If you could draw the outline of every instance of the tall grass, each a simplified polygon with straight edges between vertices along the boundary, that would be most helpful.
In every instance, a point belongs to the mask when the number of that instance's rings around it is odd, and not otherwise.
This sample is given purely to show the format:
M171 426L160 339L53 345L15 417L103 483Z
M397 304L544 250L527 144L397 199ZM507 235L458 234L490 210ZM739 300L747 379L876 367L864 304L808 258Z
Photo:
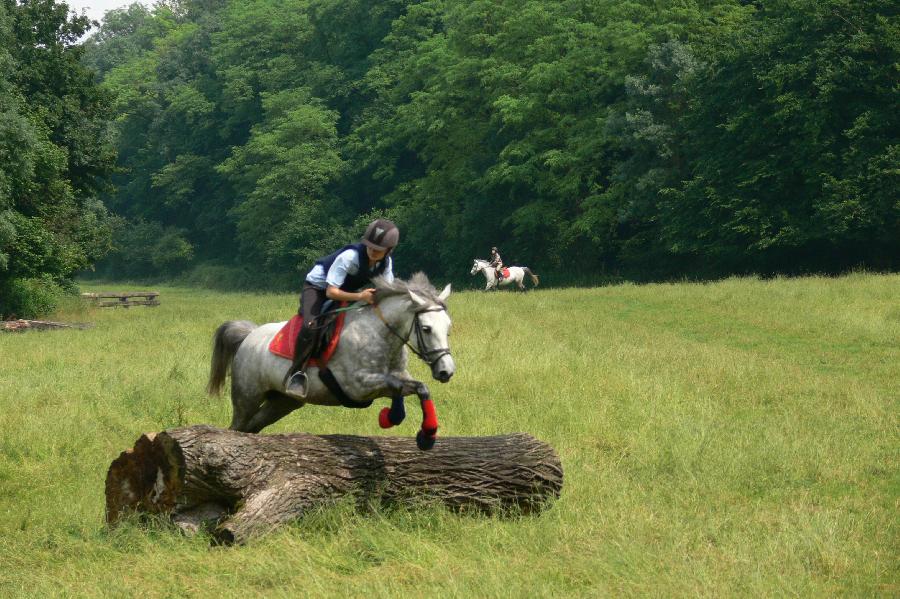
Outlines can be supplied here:
M226 319L283 320L295 311L295 296L224 293L162 287L161 307L90 311L75 307L58 317L95 323L91 330L0 335L0 596L96 595L162 597L174 596L531 597L626 595L884 595L900 595L898 548L900 351L900 276L858 274L845 277L774 280L733 279L709 284L633 285L511 293L458 293L450 297L457 376L447 385L432 384L443 435L484 435L524 430L556 446L566 470L563 497L541 516L507 520L453 515L437 509L359 514L343 504L317 513L244 547L210 548L206 538L186 538L164 525L130 523L110 531L103 526L103 486L107 465L143 432L196 423L228 425L229 399L204 396L212 330ZM378 435L376 403L369 411L307 406L267 430ZM411 419L389 434L414 435L418 419L413 401ZM427 379L427 368L414 362L413 375Z

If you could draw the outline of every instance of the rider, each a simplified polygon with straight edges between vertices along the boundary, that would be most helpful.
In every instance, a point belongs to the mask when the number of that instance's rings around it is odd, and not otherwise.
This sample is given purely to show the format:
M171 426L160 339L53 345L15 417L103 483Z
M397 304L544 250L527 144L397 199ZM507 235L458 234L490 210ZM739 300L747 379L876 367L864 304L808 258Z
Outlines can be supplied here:
M489 265L495 268L495 272L498 282L503 278L502 272L503 266L503 262L501 256L499 255L497 247L491 247L491 259Z
M316 319L320 314L326 298L337 301L362 301L375 304L375 289L370 287L372 278L381 275L390 283L393 279L393 266L390 254L399 242L399 229L391 220L377 219L368 225L361 242L345 246L329 255L318 258L306 277L300 299L299 313L304 321L296 342L295 358L287 375L286 392L304 398L308 390L308 381L305 371L306 365L318 340L319 327Z

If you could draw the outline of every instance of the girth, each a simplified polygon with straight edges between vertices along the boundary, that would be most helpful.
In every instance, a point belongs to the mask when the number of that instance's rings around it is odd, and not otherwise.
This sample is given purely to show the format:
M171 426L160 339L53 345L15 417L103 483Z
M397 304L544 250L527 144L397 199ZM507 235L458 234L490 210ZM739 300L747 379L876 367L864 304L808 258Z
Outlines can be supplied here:
M372 404L374 400L369 400L365 402L357 402L350 398L342 388L330 369L326 367L319 370L318 374L321 381L338 400L343 407L358 409L367 408Z

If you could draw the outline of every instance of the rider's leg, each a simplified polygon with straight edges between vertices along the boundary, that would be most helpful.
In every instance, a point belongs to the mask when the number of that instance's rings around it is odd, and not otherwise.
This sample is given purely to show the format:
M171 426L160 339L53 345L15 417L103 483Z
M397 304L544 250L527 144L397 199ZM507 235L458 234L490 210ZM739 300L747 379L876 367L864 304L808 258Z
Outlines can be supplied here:
M294 359L291 366L286 375L288 390L293 387L292 382L298 383L304 395L306 385L305 380L305 374L299 377L293 377L297 373L303 372L318 340L319 329L316 322L326 298L325 291L306 283L302 291L299 313L303 315L304 321L296 341Z

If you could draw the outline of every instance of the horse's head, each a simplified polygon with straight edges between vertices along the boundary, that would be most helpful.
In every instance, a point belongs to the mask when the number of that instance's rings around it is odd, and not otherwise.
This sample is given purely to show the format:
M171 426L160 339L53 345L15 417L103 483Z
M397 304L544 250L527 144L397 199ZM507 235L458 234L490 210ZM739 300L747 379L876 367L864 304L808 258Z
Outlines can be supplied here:
M471 275L474 275L484 268L485 264L484 262L476 258L473 262L473 266L470 272Z
M414 338L411 334L410 342L414 344L417 354L427 363L431 366L433 378L443 383L448 382L455 372L455 363L450 353L449 336L451 322L445 303L451 292L451 287L449 283L435 299L428 299L411 290L408 291L414 313Z
M452 289L448 284L439 294L423 273L416 273L407 281L395 279L389 283L379 276L375 281L380 306L383 300L385 315L382 319L385 323L392 322L394 327L388 325L391 334L401 339L421 359L431 367L433 378L441 382L448 382L455 372L455 363L450 353L449 336L451 322L446 305L446 301Z

